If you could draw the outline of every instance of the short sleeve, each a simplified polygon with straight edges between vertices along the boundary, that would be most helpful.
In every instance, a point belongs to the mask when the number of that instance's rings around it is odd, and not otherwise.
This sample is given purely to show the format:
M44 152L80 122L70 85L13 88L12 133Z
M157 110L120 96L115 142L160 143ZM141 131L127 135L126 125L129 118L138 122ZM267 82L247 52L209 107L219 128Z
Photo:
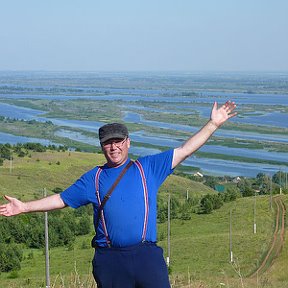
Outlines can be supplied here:
M73 184L61 193L60 192L60 197L61 197L65 204L73 208L77 208L84 205L91 203L91 194L95 194L95 173L94 169L84 174Z

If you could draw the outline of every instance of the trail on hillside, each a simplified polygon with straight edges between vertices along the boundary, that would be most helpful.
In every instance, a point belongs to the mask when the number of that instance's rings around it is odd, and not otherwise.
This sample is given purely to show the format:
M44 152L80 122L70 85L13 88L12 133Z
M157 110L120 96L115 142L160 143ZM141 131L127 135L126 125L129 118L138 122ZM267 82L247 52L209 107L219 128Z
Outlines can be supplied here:
M250 277L255 277L256 275L260 275L264 273L266 271L273 265L274 261L279 255L280 254L284 244L285 228L285 219L286 209L283 200L280 195L276 195L278 196L273 197L273 203L277 210L276 212L275 227L272 239L267 253L265 257L257 269Z

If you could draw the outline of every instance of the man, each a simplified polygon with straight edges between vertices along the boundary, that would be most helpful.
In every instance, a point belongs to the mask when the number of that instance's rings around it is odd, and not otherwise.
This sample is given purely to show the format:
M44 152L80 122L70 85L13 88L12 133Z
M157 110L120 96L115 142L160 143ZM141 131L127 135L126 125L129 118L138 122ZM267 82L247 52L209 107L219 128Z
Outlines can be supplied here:
M10 202L0 206L0 215L11 216L23 213L60 209L69 206L75 208L92 203L94 208L94 224L96 234L92 241L92 245L95 249L93 264L93 274L98 286L104 288L163 288L170 287L167 270L162 249L156 245L157 191L168 175L172 173L174 168L202 146L217 129L227 120L237 114L233 111L236 107L234 102L228 101L218 109L216 102L214 103L209 121L195 134L179 147L154 155L142 157L132 163L128 156L130 145L130 140L126 126L118 123L104 125L99 130L99 140L107 163L101 167L96 167L83 175L72 185L60 194L53 195L42 199L25 203L8 196L4 197ZM109 190L110 195L105 197ZM118 178L121 173L123 178Z

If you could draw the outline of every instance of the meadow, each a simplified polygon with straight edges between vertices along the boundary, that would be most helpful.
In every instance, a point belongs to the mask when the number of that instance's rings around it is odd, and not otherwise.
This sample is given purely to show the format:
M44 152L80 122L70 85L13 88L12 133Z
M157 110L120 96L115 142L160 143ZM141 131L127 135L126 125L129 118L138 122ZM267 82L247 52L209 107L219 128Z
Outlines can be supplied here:
M288 286L288 270L287 266L288 256L287 240L278 258L273 260L272 265L267 271L257 277L250 277L260 263L267 252L273 235L274 227L275 209L270 209L270 198L266 196L258 196L256 203L256 213L257 233L253 233L255 197L239 198L235 201L226 203L219 209L208 215L193 213L190 220L173 219L171 223L171 236L170 275L172 287L191 287L195 288L236 287L269 287L282 288ZM67 151L63 152L52 151L43 153L33 152L29 155L24 157L14 157L13 163L6 161L0 169L1 197L5 194L18 197L24 200L40 198L43 194L43 188L47 189L49 195L55 187L64 188L74 182L76 178L89 169L104 162L104 158L101 154L76 152ZM73 245L50 249L51 287L95 287L91 274L91 263L93 252L90 243L93 233L91 235L79 236ZM43 249L28 249L24 247L24 259L21 264L21 270L0 274L0 287L45 287L45 258ZM190 197L203 195L209 193L216 193L212 189L200 183L172 174L165 182L160 190L159 195L162 201L167 201L169 192L181 201L185 201L186 193L188 188ZM158 234L159 244L164 250L164 256L167 257L167 221L158 224ZM230 263L230 241L231 237L234 262ZM283 199L287 208L288 202L288 197L283 195ZM232 223L232 234L230 234L230 223ZM288 235L286 230L285 240Z

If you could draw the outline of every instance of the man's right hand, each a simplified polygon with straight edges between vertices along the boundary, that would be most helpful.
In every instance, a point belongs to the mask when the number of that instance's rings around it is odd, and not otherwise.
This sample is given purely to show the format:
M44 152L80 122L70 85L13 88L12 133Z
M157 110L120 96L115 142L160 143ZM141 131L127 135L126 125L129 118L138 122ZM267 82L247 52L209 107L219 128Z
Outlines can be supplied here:
M10 203L5 204L0 206L0 215L8 217L10 216L14 216L26 212L25 209L25 203L15 198L5 195L4 198Z

